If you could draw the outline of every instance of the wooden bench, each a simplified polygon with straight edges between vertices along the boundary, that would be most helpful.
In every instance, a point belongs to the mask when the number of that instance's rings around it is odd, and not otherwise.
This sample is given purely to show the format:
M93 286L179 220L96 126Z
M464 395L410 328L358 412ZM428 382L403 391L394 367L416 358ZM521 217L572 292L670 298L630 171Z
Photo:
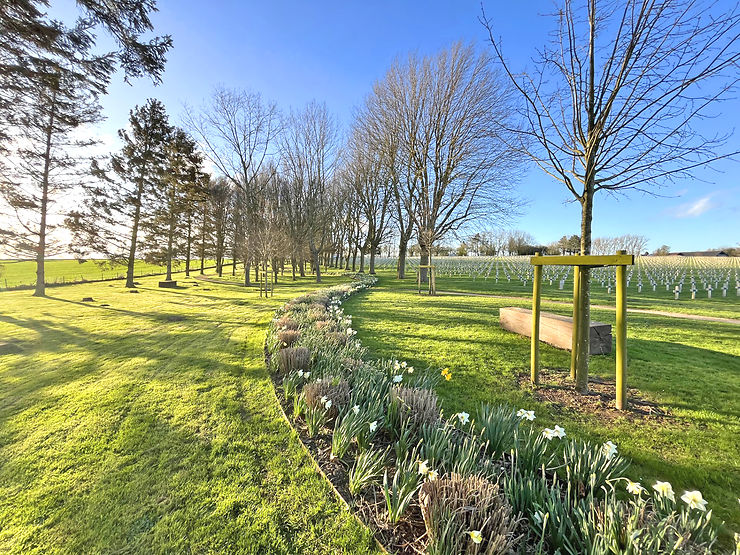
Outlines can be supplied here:
M573 321L572 317L558 315L545 312L540 312L540 340L555 347L568 350L572 349L572 337ZM532 309L513 307L505 307L500 309L500 324L502 328L528 337L532 336ZM591 320L590 329L590 354L594 355L611 353L612 347L612 325Z

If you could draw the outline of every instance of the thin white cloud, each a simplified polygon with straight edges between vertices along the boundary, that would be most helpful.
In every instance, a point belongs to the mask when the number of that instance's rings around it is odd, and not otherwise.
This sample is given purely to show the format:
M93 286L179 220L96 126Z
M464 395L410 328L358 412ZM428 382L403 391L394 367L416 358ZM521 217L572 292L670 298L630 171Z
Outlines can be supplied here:
M674 216L677 218L695 218L709 211L718 205L712 201L713 193L694 201L677 206L674 210Z

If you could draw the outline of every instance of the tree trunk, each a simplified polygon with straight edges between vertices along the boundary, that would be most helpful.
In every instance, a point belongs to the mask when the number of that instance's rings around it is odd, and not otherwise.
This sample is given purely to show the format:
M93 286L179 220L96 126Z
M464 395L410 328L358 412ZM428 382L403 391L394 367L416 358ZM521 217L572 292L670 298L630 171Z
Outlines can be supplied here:
M251 285L250 277L251 265L251 261L247 256L244 261L245 275L245 279L244 283L246 287Z
M376 248L373 246L371 246L370 258L369 267L369 274L374 275L375 273L375 266Z
M305 261L301 256L299 263L299 271L300 277L305 277Z
M580 280L580 291L578 309L580 317L577 341L578 349L576 360L576 390L580 393L586 393L588 389L590 337L590 268L583 268ZM591 244L591 231L593 204L593 188L591 185L585 192L582 205L581 240L581 255L590 254Z
M364 273L365 261L365 251L364 247L360 247L360 262L359 273Z
M137 184L137 197L135 203L135 207L134 216L132 224L132 232L127 267L126 288L135 288L134 279L134 271L135 257L137 242L138 229L140 221L141 211L141 203L144 186L143 169L142 171Z
M36 256L36 276L37 274L34 296L45 297L45 263L47 215L48 207L48 198L49 180L51 160L51 149L55 118L56 98L56 90L52 97L51 108L48 126L46 130L46 145L44 159L44 168L42 176L42 190L40 222L39 229L39 239Z
M421 283L428 283L428 269L421 266L428 266L430 262L430 251L429 246L420 239L419 241L420 253L420 266L419 270L420 274L420 279Z
M296 281L296 266L297 264L295 256L292 256L291 259L292 277L292 281Z
M188 213L187 226L187 232L186 255L186 277L190 277L190 260L191 256L192 236L192 217L190 213Z
M313 246L309 246L310 249L314 266L315 266L316 279L316 283L321 283L320 255L319 251Z
M169 222L168 235L166 269L167 267L166 280L172 280L172 257L175 227L175 217L174 213L175 195L175 188L173 184L170 188L169 214Z
M408 239L402 235L399 241L399 253L397 265L397 279L404 279L405 277L406 262L408 243Z

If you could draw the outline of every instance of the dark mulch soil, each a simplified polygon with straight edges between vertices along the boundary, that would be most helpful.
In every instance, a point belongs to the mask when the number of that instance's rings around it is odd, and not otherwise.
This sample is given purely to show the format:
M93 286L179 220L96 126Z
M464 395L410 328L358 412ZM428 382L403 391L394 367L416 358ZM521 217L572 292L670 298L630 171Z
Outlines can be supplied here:
M560 413L581 414L591 415L603 421L609 421L626 418L631 421L646 420L657 422L674 419L669 410L643 398L638 390L628 387L628 410L620 411L615 408L616 389L614 380L591 376L589 380L589 390L587 394L578 394L568 372L544 367L540 373L540 387L532 388L529 372L521 372L518 378L520 389L530 389L535 400L547 403Z

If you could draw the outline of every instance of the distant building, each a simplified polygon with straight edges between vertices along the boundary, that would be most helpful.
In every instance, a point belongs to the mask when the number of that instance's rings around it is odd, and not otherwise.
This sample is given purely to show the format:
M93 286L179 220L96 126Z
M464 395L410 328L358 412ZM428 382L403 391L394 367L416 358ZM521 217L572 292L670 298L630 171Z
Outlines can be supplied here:
M709 250L707 251L695 251L673 252L669 253L668 256L683 256L706 257L728 257L731 255L725 251L717 250Z

